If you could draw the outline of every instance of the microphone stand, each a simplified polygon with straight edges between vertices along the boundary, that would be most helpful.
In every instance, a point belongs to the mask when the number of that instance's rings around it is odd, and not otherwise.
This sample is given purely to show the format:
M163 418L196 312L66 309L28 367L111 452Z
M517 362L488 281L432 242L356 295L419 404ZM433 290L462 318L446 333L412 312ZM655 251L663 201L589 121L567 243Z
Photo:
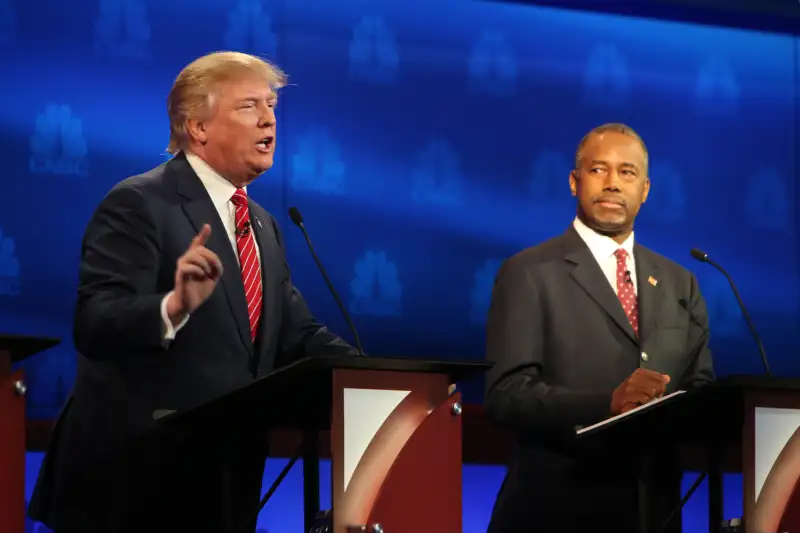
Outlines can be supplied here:
M319 270L342 314L345 319L349 329L353 336L360 357L365 355L361 341L351 317L347 310L321 262L318 257L309 235L305 227L302 215L296 207L291 207L289 211L290 218L295 225L301 230L311 254Z
M239 523L237 528L235 529L236 533L243 533L248 532L249 527L253 525L261 511L268 501L272 496L288 474L291 469L302 454L303 446L301 445L298 449L295 454L281 471L255 509L243 520Z
M365 356L360 338L352 320L328 275L317 255L304 224L302 215L296 207L291 207L289 211L290 219L302 232L309 249L316 264L348 325L355 342L359 356ZM305 433L303 440L295 454L282 470L256 508L238 526L235 533L245 533L256 519L261 511L298 459L303 456L307 447L315 448L315 437L311 437L311 433ZM311 477L318 478L318 472L312 473ZM243 231L250 231L249 225ZM304 468L304 476L309 474ZM304 466L308 464L306 456Z
M697 248L693 248L690 253L693 258L701 262L709 264L723 274L727 280L737 301L747 325L757 345L766 376L771 377L772 375L771 371L763 344L737 288L732 278L726 270L718 263L712 260L707 253ZM682 499L680 503L671 513L658 532L663 533L676 514L680 512L699 486L708 476L708 472L702 472L696 479L687 493Z

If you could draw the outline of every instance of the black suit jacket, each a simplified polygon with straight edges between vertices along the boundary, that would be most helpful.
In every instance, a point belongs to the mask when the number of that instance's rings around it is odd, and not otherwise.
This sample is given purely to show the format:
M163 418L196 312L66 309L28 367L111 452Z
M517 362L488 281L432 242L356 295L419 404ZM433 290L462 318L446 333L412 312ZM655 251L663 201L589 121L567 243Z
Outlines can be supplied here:
M639 300L639 338L635 335L615 293L586 244L572 227L563 235L519 253L502 264L494 286L487 327L487 359L495 363L487 378L486 408L491 419L519 435L519 446L497 500L489 529L491 533L587 531L608 526L618 532L638 530L637 466L607 449L603 455L582 454L575 445L575 427L590 425L609 417L612 392L640 366L670 375L669 392L698 386L713 379L706 307L694 275L674 262L636 243L634 248ZM642 446L650 445L643 435Z
M238 500L257 504L266 446L263 441L242 444L237 451L240 467L222 468L222 459L204 443L183 434L180 438L154 433L153 410L161 409L184 410L229 392L282 365L319 349L357 353L313 318L300 292L293 286L280 231L274 218L256 203L249 200L251 220L260 251L263 292L262 317L256 343L251 342L245 295L236 253L208 193L182 154L143 175L128 178L111 189L94 214L84 235L73 340L79 353L75 387L59 417L28 513L58 531L127 531L139 526L143 532L180 526L222 531L224 515L240 511L220 508L222 485L245 492ZM206 222L213 228L206 246L220 257L225 272L212 294L192 315L170 344L164 344L160 302L173 287L176 262ZM192 526L192 514L203 518ZM167 513L167 517L155 518L157 512Z

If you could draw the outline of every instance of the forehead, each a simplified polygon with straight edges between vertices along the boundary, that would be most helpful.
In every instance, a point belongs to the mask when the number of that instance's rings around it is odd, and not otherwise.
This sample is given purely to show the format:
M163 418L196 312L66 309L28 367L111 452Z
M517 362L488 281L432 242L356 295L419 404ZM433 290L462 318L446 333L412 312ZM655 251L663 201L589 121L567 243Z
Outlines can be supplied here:
M257 97L264 98L276 97L276 93L267 79L256 74L239 76L222 81L216 84L216 91L224 98L236 99Z
M607 132L599 134L592 135L582 150L582 158L587 161L596 160L604 161L610 163L619 163L626 162L634 164L638 166L644 166L645 156L644 150L638 140L630 136L616 132Z

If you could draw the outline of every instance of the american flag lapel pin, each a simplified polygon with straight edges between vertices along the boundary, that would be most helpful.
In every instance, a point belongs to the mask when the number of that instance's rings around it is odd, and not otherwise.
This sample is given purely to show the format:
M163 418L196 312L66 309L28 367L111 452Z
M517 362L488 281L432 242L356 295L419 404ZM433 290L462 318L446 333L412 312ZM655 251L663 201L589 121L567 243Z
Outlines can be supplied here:
M653 286L655 287L656 286L658 282L657 279L652 276L649 276L648 278L648 282Z

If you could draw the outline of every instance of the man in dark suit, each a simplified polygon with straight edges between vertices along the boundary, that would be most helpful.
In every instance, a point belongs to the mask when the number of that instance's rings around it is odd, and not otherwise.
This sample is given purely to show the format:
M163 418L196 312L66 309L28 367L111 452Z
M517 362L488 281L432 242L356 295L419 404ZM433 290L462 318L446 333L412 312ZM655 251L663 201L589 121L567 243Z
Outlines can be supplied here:
M630 410L668 392L700 386L713 380L706 307L694 275L674 262L634 242L633 222L650 189L647 149L639 136L626 125L608 124L591 131L580 143L569 182L572 195L577 197L577 217L565 234L518 253L503 264L495 280L487 327L487 359L495 363L487 378L486 408L492 420L518 434L518 448L497 499L489 528L489 533L526 533L585 532L609 528L617 533L640 531L640 504L647 501L650 520L657 522L673 509L680 473L668 464L659 465L660 486L646 485L647 499L643 500L637 463L612 450L588 454L575 443L576 429ZM643 434L641 446L655 446Z
M191 434L154 431L154 410L186 410L240 387L286 363L318 350L356 355L356 351L314 319L299 291L292 284L281 234L274 218L247 196L247 185L272 166L275 146L277 90L286 83L283 72L253 55L228 52L206 55L187 66L176 79L168 99L173 159L147 173L124 180L108 193L90 220L84 239L73 337L79 353L75 387L57 422L28 513L60 533L103 533L199 531L223 532L256 509L259 499L267 445L263 435L242 436L231 453ZM263 405L264 410L281 409L281 405Z

